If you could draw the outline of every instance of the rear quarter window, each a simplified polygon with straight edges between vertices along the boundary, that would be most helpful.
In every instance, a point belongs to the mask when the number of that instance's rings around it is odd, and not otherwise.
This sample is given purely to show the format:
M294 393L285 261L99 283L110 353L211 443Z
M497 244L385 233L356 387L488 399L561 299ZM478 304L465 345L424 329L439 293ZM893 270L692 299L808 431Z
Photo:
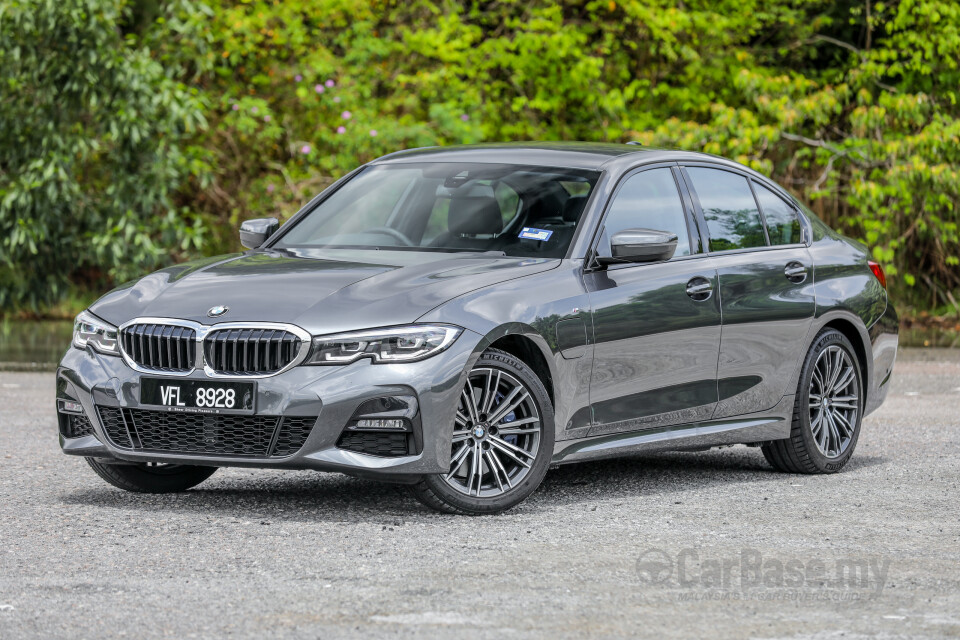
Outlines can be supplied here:
M754 181L754 189L766 223L771 245L777 245L798 244L803 242L802 229L798 214L795 208L769 189Z

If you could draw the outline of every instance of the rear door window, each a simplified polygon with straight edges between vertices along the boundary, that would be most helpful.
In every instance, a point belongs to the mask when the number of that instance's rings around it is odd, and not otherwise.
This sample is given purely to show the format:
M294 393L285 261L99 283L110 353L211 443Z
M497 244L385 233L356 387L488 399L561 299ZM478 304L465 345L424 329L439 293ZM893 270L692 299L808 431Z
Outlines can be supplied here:
M709 248L711 252L767 246L767 240L759 210L746 177L729 171L700 167L688 167L686 170L692 182L692 186L699 200L706 222L709 235Z

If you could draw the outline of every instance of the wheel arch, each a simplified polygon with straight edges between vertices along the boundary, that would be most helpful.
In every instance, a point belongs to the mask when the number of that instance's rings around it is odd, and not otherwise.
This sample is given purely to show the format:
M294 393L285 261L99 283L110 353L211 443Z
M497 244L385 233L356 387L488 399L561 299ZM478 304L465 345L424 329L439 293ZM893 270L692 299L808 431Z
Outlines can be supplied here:
M493 348L507 352L530 366L543 384L552 403L556 408L555 382L556 378L553 351L544 337L531 326L520 323L513 323L499 327L490 332L480 341L469 366L471 367L484 351Z
M829 321L823 325L822 330L828 328L835 329L847 338L853 345L863 379L864 392L866 392L869 372L868 367L868 358L865 345L865 340L856 326L849 318L839 317Z
M853 346L858 365L861 373L863 384L864 403L866 403L871 382L873 378L873 366L872 347L867 328L860 317L852 313L836 310L823 315L817 319L811 329L806 347L798 361L792 383L794 390L797 385L804 360L816 337L822 331L827 328L836 330L846 337Z

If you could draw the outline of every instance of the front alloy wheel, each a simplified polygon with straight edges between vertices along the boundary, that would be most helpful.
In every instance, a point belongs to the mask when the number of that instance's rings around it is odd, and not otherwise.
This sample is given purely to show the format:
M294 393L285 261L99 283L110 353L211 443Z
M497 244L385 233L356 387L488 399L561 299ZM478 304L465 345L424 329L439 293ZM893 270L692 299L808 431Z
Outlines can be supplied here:
M426 477L412 488L414 495L428 506L444 512L478 514L500 512L518 504L535 490L545 476L553 446L553 413L550 401L541 381L530 367L510 354L497 350L489 350L483 354L471 371L459 397L452 439L450 468L447 473Z

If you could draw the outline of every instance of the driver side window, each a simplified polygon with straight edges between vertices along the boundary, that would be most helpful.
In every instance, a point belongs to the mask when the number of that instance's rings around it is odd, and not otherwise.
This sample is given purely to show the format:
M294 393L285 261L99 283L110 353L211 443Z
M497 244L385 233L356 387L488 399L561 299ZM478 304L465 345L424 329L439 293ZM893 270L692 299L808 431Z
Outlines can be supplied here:
M669 166L640 172L628 178L614 197L607 216L604 229L607 240L622 230L640 228L670 232L677 236L678 242L674 257L691 255L691 243L684 208L673 174Z

